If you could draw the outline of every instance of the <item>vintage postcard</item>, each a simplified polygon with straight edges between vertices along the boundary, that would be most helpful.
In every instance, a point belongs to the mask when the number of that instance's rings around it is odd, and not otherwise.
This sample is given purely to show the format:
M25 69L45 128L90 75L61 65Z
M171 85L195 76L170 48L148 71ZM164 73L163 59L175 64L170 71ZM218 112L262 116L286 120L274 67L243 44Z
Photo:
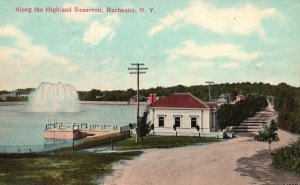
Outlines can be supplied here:
M279 1L267 0L231 0L225 1L211 0L27 0L0 0L0 184L171 184L300 184L300 162L298 137L300 133L300 70L300 36L300 1L294 0Z

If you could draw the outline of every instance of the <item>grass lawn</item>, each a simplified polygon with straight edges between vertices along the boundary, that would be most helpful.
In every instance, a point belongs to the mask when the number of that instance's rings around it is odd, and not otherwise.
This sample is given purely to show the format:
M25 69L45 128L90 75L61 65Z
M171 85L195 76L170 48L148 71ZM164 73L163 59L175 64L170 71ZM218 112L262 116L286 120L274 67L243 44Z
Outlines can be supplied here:
M148 148L164 148L177 147L190 145L198 143L205 143L216 142L219 140L215 138L208 138L210 137L204 138L205 137L198 138L198 137L178 136L155 136L149 135L146 137L144 137L144 146L143 148L142 142L136 143L135 142L135 135L132 135L131 137L124 140L116 141L114 144L114 148L118 150L136 150Z
M143 152L135 152L113 153L108 154L81 152L73 152L49 154L39 154L17 155L19 154L10 155L6 154L0 155L0 184L11 184L15 185L22 184L61 185L61 184L76 185L86 185L99 184L104 176L109 174L113 171L111 166L113 162L130 159L141 154Z
M176 147L195 144L195 143L212 142L219 141L215 138L205 138L176 136L148 136L144 138L144 148L142 143L135 143L135 137L134 135L129 138L121 140L125 136L119 135L113 139L106 137L91 138L84 141L74 148L78 151L71 151L71 148L65 149L51 153L41 154L0 154L0 185L5 184L11 184L15 185L24 184L61 185L61 184L78 185L100 184L105 176L113 172L112 164L120 160L128 160L140 155L143 151L128 151L112 153L92 153L80 150L81 149L93 147L109 143L113 140L114 149L119 150L137 150L145 148L163 148Z

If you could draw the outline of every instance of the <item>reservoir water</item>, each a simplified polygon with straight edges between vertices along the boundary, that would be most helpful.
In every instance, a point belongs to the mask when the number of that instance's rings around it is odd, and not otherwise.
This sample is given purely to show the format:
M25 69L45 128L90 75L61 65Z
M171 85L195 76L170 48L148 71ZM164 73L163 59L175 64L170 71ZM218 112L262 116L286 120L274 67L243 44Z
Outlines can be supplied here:
M84 123L102 125L115 125L115 124L120 126L127 125L131 122L131 123L136 122L136 106L132 105L108 105L86 104L80 104L80 112L33 112L29 111L29 105L18 105L0 106L0 145L40 145L44 143L43 131L45 130L45 126L50 118L53 121L55 118L58 122L69 123ZM142 115L142 112L145 108L145 106L141 106L140 115Z

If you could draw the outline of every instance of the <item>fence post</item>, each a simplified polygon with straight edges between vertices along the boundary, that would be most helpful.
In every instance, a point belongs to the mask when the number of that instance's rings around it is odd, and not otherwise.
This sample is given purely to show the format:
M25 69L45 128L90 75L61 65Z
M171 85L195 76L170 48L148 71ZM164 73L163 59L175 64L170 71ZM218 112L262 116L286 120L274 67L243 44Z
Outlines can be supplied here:
M113 150L113 139L111 139L111 150Z
M172 147L172 136L170 136L170 147Z

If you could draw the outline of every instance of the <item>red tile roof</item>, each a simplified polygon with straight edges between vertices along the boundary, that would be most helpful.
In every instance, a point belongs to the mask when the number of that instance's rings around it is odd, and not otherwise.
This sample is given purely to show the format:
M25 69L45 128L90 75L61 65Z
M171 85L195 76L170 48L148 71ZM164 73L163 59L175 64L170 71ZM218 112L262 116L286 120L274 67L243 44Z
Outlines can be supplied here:
M158 100L155 102L149 105L150 108L164 107L167 108L198 108L202 109L209 108L209 106L189 93L175 93L173 94Z

